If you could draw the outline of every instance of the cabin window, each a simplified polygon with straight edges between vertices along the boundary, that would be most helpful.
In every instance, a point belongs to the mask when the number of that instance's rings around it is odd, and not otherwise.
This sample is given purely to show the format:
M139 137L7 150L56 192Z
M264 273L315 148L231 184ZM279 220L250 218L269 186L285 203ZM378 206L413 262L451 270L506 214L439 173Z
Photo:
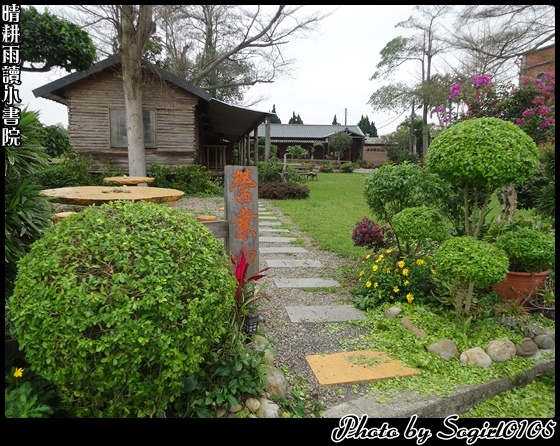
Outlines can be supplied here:
M126 109L110 109L110 141L111 147L128 147L126 119ZM143 110L144 140L145 148L156 148L156 129L155 110Z

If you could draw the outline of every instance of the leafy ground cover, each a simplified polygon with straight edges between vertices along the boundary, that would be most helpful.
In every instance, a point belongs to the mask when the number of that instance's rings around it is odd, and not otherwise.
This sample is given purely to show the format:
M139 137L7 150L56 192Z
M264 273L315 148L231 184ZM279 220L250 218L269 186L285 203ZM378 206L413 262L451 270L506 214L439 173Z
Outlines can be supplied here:
M364 248L353 246L352 229L364 216L371 216L363 194L364 182L368 174L348 173L322 174L320 181L306 183L310 190L309 198L302 200L276 200L272 202L300 229L316 240L320 248L348 257L348 269L340 275L347 277L354 272L357 264L367 253ZM437 366L430 362L430 357L421 346L403 340L402 333L390 327L391 323L384 319L381 311L369 313L367 322L361 322L372 328L371 335L360 340L359 348L380 348L400 358L406 358L407 365L422 368L423 377L371 384L371 391L392 393L391 391L413 387L420 393L448 394L457 386L481 383L503 376L513 376L526 368L529 360L517 357L504 364L496 364L489 370L479 370L438 362ZM424 326L443 337L450 336L459 339L459 350L476 346L482 346L490 340L508 336L516 343L522 334L512 334L507 327L500 327L500 321L503 315L524 316L527 321L538 316L523 313L521 309L504 304L493 292L481 291L476 299L476 321L461 322L449 317L454 314L451 299L442 298L440 305L416 303L410 307L411 319L418 318ZM528 386L506 393L474 408L464 417L514 417L518 418L553 417L555 413L554 400L555 379L544 378ZM499 211L499 200L493 196L488 219L495 218ZM537 322L554 330L554 323L539 317ZM532 211L519 211L524 216L530 215Z

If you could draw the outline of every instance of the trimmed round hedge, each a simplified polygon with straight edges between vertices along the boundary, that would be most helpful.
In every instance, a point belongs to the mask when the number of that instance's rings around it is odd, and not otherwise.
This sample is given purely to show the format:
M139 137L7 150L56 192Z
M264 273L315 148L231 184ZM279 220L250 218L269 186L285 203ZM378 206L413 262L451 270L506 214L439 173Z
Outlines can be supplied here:
M182 391L186 378L197 371L204 357L229 329L235 310L234 296L236 284L223 244L190 214L163 204L116 201L96 208L92 207L68 217L47 230L20 262L14 292L9 301L9 316L15 328L14 334L32 367L37 373L58 387L65 408L75 417L144 417L161 415Z
M537 146L529 135L513 123L498 118L482 117L462 121L441 132L431 143L425 159L425 166L431 171L436 173L453 184L469 187L483 188L491 191L508 184L523 181L537 172L539 165L539 156Z

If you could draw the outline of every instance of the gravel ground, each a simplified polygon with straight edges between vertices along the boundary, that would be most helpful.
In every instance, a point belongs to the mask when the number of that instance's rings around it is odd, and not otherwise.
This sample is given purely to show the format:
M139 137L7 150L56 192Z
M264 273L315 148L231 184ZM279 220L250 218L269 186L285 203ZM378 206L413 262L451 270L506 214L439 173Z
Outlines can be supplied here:
M265 272L266 276L259 283L272 300L262 302L261 308L267 310L260 316L264 321L260 325L263 334L277 351L274 361L275 366L283 370L288 382L288 395L294 390L301 391L315 399L317 403L326 408L357 397L368 384L353 384L330 386L320 386L306 360L306 355L332 353L367 348L360 344L360 336L369 331L350 323L292 323L286 310L286 306L339 305L350 304L350 294L344 287L328 289L308 290L289 288L278 288L274 283L273 278L319 278L339 280L336 273L337 268L345 266L345 259L327 251L319 250L312 239L295 227L289 218L283 215L271 200L261 200L261 204L274 214L285 227L290 229L290 233L261 233L261 236L287 236L296 238L292 245L301 246L307 249L308 253L284 254L260 254L260 268L266 268L266 259L291 260L303 259L320 261L324 268L272 268ZM223 198L189 198L180 199L174 206L186 209L196 215L204 214L217 216L222 220L224 211L219 208L223 206ZM279 245L260 242L261 247Z

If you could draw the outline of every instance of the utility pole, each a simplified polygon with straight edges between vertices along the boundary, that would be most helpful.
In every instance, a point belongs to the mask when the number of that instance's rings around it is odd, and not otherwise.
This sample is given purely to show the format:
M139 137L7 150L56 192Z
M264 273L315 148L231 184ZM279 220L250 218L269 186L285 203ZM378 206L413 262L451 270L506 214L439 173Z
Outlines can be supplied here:
M345 114L344 125L347 126L347 108L345 108Z

